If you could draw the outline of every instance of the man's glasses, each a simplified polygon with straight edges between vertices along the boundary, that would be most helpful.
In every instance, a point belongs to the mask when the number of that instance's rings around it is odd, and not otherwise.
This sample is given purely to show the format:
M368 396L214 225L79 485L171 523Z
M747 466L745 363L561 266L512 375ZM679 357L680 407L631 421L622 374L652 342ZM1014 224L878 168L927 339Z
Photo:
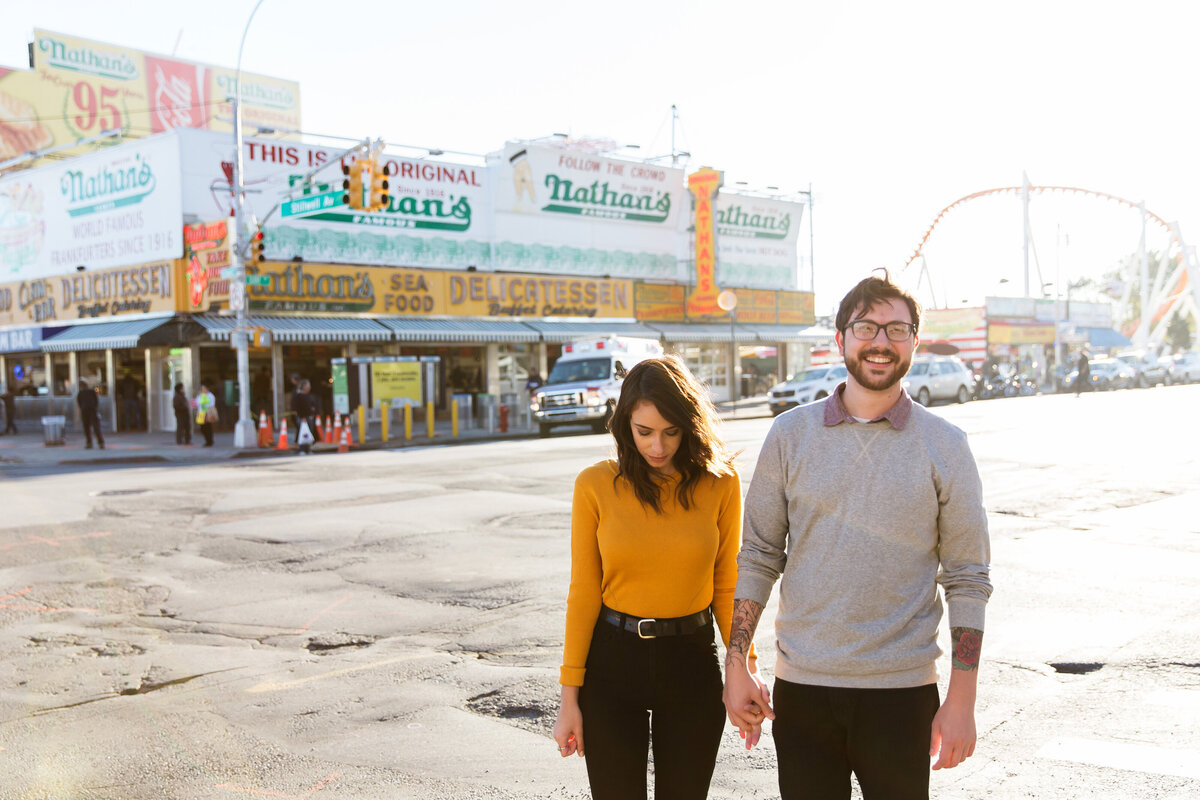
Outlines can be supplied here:
M873 341L882 327L885 332L888 340L895 342L904 342L909 340L915 332L915 327L912 323L896 322L891 322L883 325L869 320L859 320L849 324L845 329L850 331L856 339L863 341Z

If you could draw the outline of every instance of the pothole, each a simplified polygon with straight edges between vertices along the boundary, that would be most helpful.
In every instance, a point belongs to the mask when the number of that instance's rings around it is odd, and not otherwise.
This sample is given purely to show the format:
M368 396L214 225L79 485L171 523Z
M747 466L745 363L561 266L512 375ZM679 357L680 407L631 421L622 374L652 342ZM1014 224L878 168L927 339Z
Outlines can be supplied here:
M119 490L106 490L89 493L93 496L102 497L137 495L149 493L150 489L123 489Z
M364 648L375 644L376 637L338 633L332 633L311 637L305 645L305 649L313 653L323 654L332 651L347 648Z
M1058 662L1049 664L1058 674L1086 674L1100 670L1105 664L1097 662Z
M470 697L466 703L467 709L477 714L507 721L525 730L548 733L552 727L558 705L550 700L554 695L550 685L534 681L524 681Z

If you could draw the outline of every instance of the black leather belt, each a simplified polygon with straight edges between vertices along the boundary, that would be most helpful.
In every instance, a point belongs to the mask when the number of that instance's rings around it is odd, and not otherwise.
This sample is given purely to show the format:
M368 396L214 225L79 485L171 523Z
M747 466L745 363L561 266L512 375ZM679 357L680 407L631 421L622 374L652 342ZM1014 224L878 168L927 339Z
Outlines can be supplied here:
M712 620L711 610L707 608L688 616L672 618L641 618L613 610L603 606L600 616L604 621L630 633L634 633L643 639L690 634L709 624Z

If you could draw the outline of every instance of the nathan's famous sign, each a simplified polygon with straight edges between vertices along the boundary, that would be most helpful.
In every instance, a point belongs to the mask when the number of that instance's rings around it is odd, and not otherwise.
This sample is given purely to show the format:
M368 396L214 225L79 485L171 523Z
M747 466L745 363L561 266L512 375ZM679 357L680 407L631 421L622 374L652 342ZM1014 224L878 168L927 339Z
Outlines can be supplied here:
M723 173L709 168L703 168L688 176L688 188L693 197L695 281L694 288L687 300L686 308L689 316L704 316L716 314L718 310L717 299L720 292L716 282L717 250L715 219L715 206L718 193L723 181Z

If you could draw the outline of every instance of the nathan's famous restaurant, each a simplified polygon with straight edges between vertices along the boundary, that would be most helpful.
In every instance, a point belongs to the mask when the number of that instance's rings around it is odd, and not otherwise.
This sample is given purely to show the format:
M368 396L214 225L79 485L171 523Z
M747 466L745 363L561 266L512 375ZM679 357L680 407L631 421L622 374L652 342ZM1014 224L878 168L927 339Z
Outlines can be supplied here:
M508 143L494 154L457 163L402 147L384 149L379 159L391 172L388 207L374 213L344 205L341 150L260 134L242 143L247 215L262 227L263 259L250 261L245 297L251 329L251 409L276 417L287 410L293 374L310 379L327 412L398 402L433 402L440 415L463 398L495 398L520 410L526 405L525 381L534 369L544 377L567 342L616 335L655 338L685 359L718 400L763 392L774 380L807 366L811 344L828 341L830 332L813 328L813 294L798 290L797 240L804 205L784 199L719 191L703 199L682 169L604 156L561 140ZM236 421L237 387L230 285L233 233L231 182L232 135L214 123L174 129L0 175L0 374L15 396L18 425L52 412L73 417L75 386L84 379L100 391L102 420L115 429L172 430L171 387L180 382L191 397L202 381L214 388L225 427ZM732 315L712 302L721 289L737 296ZM13 85L10 73L0 76L0 92Z

